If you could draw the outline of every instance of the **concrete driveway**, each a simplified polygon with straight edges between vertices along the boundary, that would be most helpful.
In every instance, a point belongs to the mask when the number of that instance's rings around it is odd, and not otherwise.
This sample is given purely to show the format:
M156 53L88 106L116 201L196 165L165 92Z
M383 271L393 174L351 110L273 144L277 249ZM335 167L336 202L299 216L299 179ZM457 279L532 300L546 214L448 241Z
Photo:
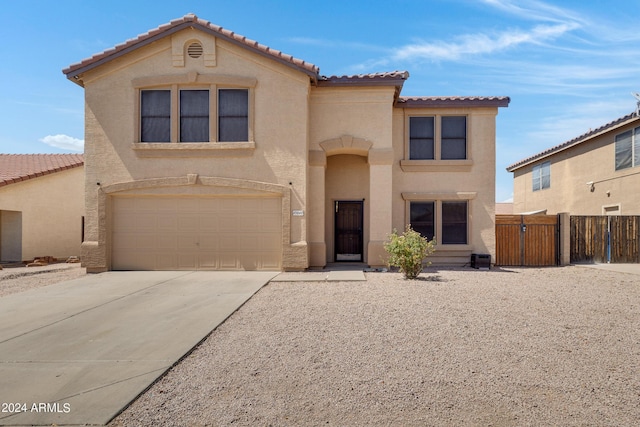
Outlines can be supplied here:
M73 425L83 424L104 425L188 352L278 273L274 272L107 272L0 298L0 425Z

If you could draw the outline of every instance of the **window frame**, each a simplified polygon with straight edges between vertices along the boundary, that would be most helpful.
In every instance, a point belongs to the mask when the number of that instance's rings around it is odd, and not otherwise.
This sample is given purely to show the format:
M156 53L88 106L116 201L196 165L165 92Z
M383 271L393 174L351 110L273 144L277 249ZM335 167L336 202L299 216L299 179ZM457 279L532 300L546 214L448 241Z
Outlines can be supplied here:
M473 165L473 161L470 155L471 151L472 139L470 131L472 120L472 115L470 111L465 110L463 111L455 111L444 113L418 113L413 111L405 112L404 116L405 124L404 138L405 154L404 159L400 160L401 169L406 172L437 172L441 171L462 172L470 172ZM434 145L433 149L434 153L433 159L422 159L412 158L411 151L411 119L421 117L432 117L434 120ZM465 158L443 158L442 119L446 117L464 117L465 121Z
M532 167L532 188L531 186L533 192L549 189L551 186L551 161L546 161L533 166ZM548 179L545 186L544 179L545 175ZM546 171L548 172L547 174L543 173Z
M186 74L178 75L143 77L132 79L136 125L132 137L132 148L139 157L190 156L192 151L197 151L206 156L244 156L251 155L255 149L254 133L255 109L255 90L258 80L254 78L200 74L194 71ZM207 142L180 142L179 127L180 118L179 99L181 90L209 90L209 137ZM218 140L218 111L217 106L219 89L242 89L247 91L247 126L247 141L222 142ZM147 90L170 90L171 105L170 142L142 142L141 92Z
M640 127L635 127L615 135L614 138L614 171L621 171L640 166ZM630 134L629 143L630 155L630 164L626 166L620 166L619 154L624 153L619 147L622 141L618 139L628 133Z
M412 203L421 203L430 202L434 203L434 238L436 242L436 249L458 251L469 251L472 247L472 237L473 225L471 221L473 205L472 201L476 198L477 192L457 192L455 193L402 193L402 197L405 201L405 225L411 225L411 207ZM445 243L443 227L444 226L443 205L449 203L466 203L466 243Z

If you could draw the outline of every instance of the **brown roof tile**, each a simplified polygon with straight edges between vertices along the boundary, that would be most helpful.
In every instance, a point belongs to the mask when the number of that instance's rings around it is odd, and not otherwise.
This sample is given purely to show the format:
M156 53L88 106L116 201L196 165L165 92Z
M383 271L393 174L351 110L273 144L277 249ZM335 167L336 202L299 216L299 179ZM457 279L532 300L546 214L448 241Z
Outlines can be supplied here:
M84 165L83 154L0 154L0 187L14 183L65 170Z
M80 84L79 77L82 73L102 64L173 33L189 27L195 27L231 42L248 48L259 54L270 57L285 64L296 68L310 75L315 79L318 77L319 68L312 64L261 44L248 38L199 18L193 14L188 14L149 31L81 61L71 65L62 71L68 78Z
M527 164L584 142L597 135L610 130L629 121L636 120L640 117L635 112L626 115L604 125L579 136L556 146L550 148L539 153L519 161L507 167L507 171L512 172Z

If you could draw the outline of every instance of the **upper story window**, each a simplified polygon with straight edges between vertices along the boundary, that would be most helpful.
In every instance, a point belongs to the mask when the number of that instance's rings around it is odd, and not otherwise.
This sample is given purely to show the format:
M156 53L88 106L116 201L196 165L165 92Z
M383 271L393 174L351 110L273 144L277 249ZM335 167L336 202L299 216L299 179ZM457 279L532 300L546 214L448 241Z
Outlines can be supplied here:
M409 118L409 160L462 160L467 159L467 120L466 116L442 116L430 117L414 116Z
M550 187L550 162L544 162L544 163L534 166L532 170L532 187L533 191L536 191L548 188Z
M620 170L632 167L640 166L640 127L636 128L615 136L615 170Z
M167 142L196 143L215 141L220 142L249 142L249 89L220 89L216 90L202 89L187 89L174 87L170 89L140 90L140 141L148 143ZM211 92L218 94L215 102L211 98ZM171 131L177 129L176 133Z

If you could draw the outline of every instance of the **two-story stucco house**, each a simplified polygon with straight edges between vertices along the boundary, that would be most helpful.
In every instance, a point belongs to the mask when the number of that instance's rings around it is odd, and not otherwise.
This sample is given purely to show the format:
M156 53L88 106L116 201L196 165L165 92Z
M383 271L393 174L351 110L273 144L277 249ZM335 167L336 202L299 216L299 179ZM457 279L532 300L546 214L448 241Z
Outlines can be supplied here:
M549 214L568 212L574 215L640 215L640 197L637 192L640 187L640 119L637 113L631 113L588 132L571 140L513 164L506 169L514 174L514 212L526 212L545 211Z
M322 76L316 66L280 52L189 14L63 70L69 79L85 88L86 110L85 160L86 164L86 228L82 259L89 272L117 269L245 269L300 270L338 261L359 261L372 265L383 265L386 257L383 245L392 229L403 230L407 223L438 242L436 262L468 263L472 252L494 254L495 137L497 108L509 105L508 97L400 97L408 72L393 72L351 76Z

